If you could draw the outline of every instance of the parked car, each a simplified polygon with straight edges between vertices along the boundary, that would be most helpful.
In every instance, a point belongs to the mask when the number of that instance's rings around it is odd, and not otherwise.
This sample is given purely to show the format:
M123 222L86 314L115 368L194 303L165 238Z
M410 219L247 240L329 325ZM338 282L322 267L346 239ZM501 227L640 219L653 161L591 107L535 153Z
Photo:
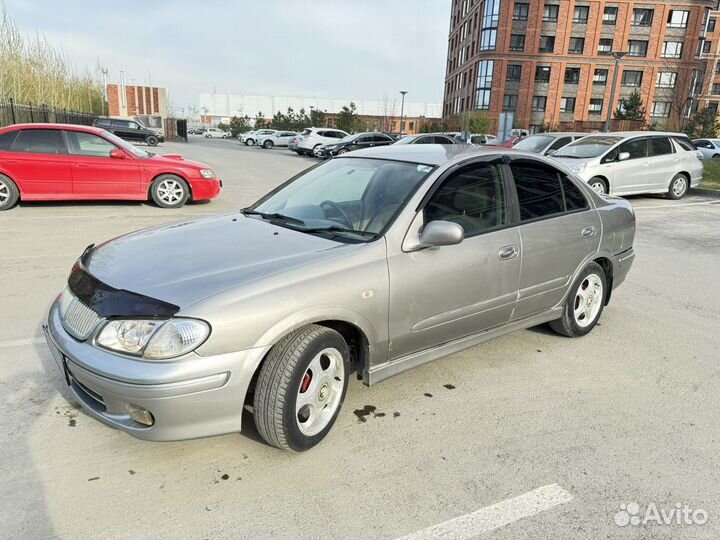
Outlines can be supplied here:
M87 248L73 268L63 293L53 302L44 331L53 356L69 388L87 414L139 438L158 441L194 438L240 431L245 404L251 404L259 435L272 446L302 452L321 442L333 425L355 373L368 385L449 354L514 331L546 323L564 336L579 337L592 331L616 287L624 281L634 259L635 216L627 200L600 196L563 166L539 155L461 145L392 146L355 151L310 168L238 213L190 219L133 233Z
M427 134L408 135L401 138L394 143L395 145L416 144L460 144L462 143L453 137L454 136L438 133L431 133Z
M497 140L497 136L492 134L471 134L470 138L469 143L479 145L491 144Z
M590 184L596 192L617 195L628 195L644 193L663 193L673 200L684 196L690 187L695 187L701 182L703 172L702 155L686 135L679 133L641 132L613 132L586 136L558 150L553 156Z
M188 129L188 134L197 135L202 135L205 133L206 129L207 128L196 127Z
M692 141L695 146L701 153L704 159L720 159L720 139L696 139Z
M301 155L308 155L312 156L315 149L322 145L337 142L341 139L348 136L346 132L341 130L328 128L313 128L306 128L301 134L302 138L298 142L297 148L294 150Z
M150 146L156 146L160 142L164 142L164 136L158 134L154 131L146 128L139 123L133 120L129 120L113 118L97 118L93 123L94 126L101 128L123 139L134 142L143 142Z
M288 144L288 148L289 150L297 152L297 149L299 145L300 140L301 140L303 135L299 134L294 137L291 138Z
M351 151L366 148L391 145L395 142L392 138L382 133L376 132L367 132L347 136L337 142L319 146L315 149L314 154L316 157L327 158L344 154Z
M546 155L553 155L556 151L570 143L587 135L582 133L556 132L548 132L531 135L517 142L513 147L520 150Z
M218 138L227 139L229 136L228 132L222 130L218 128L210 127L205 130L204 135L205 138Z
M96 127L56 124L19 124L0 129L0 210L8 210L19 201L98 200L152 200L161 207L170 208L180 207L189 200L195 201L212 199L219 194L222 184L211 167L202 163L185 160L179 155L159 156L143 151L108 131Z
M277 132L277 130L271 129L260 129L249 133L246 137L242 138L241 141L243 143L247 146L251 146L255 145L259 137L263 137L271 135Z
M292 139L297 136L297 132L283 131L275 131L277 132L267 135L258 135L256 144L260 147L267 149L270 149L276 146L279 147L287 147Z

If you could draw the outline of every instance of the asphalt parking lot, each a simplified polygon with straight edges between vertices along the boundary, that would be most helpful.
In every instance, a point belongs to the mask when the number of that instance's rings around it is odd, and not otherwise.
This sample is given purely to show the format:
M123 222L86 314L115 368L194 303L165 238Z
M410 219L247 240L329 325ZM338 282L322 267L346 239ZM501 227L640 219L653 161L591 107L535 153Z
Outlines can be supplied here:
M39 329L50 301L62 288L72 264L85 247L133 230L174 220L241 208L315 161L278 149L243 148L237 141L193 138L191 144L165 143L158 153L176 153L211 164L226 184L219 199L170 211L139 203L27 203L0 215L0 431L0 537L5 538L342 538L397 538L420 531L418 538L439 535L430 527L459 517L443 531L466 531L478 538L717 538L720 533L719 453L720 311L720 200L691 196L676 202L657 197L634 197L638 220L635 264L626 283L617 289L598 326L586 338L571 340L540 328L519 332L424 366L368 389L353 380L337 423L324 443L304 454L285 453L262 444L249 418L242 434L176 443L148 443L108 428L78 411L47 351ZM706 524L615 524L621 505L631 503L671 510L678 504L707 512Z

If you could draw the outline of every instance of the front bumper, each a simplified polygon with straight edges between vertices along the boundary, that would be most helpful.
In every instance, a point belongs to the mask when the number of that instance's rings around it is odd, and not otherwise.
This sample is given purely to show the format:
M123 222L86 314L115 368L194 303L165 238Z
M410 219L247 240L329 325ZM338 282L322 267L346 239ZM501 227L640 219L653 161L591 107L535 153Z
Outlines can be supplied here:
M218 196L222 187L222 182L219 178L203 179L194 179L190 180L190 186L192 194L192 199L195 201L207 200L212 199Z
M43 328L48 345L55 361L71 391L87 414L113 427L123 430L140 439L155 441L173 441L239 432L246 393L256 367L268 349L260 348L209 357L204 357L191 353L173 361L155 362L126 357L105 351L71 337L62 326L57 301L51 307L47 325ZM133 420L128 413L128 404L147 409L155 419L153 425L147 426Z

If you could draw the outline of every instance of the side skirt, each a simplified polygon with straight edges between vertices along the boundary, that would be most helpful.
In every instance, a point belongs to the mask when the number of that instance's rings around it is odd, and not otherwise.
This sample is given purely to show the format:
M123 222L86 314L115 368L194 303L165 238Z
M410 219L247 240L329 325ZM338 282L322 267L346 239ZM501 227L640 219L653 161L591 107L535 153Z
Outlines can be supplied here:
M509 333L546 323L557 319L561 316L563 307L559 307L552 310L531 316L499 327L474 334L428 349L410 354L386 363L373 367L365 373L364 383L369 386L380 382L393 376L421 365L455 353Z

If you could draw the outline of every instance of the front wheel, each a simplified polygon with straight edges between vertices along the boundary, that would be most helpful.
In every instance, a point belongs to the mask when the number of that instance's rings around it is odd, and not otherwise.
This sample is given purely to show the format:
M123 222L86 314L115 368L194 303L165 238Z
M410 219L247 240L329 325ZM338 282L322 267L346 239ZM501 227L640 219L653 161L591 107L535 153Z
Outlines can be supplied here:
M254 418L259 434L269 444L281 449L300 451L308 450L317 444L328 434L338 415L347 390L350 366L348 346L340 334L329 328L317 325L309 325L285 337L271 349L260 371L254 395Z
M178 208L184 205L190 196L190 191L186 182L178 176L168 174L162 175L155 180L151 188L151 196L155 204L163 208Z
M245 145L248 146L254 145L254 139L250 138L245 140Z
M605 273L601 266L593 261L583 270L573 284L567 299L560 318L550 322L551 328L560 334L570 337L579 337L585 335L591 331L601 316L605 303L607 282Z
M159 141L158 137L154 136L148 136L145 140L146 144L150 146L157 146L157 145Z
M343 149L338 150L337 155L339 156L347 153L349 150L345 148L341 148Z
M263 147L266 149L272 149L274 145L273 141L269 140L267 140L263 143Z
M7 210L15 206L19 198L19 190L13 181L7 176L0 174L0 211Z
M680 199L687 193L688 189L688 182L687 178L682 174L677 174L670 183L667 195L670 199L676 200Z
M609 194L609 188L607 183L604 179L597 177L593 177L589 182L589 184L593 190L600 194Z

